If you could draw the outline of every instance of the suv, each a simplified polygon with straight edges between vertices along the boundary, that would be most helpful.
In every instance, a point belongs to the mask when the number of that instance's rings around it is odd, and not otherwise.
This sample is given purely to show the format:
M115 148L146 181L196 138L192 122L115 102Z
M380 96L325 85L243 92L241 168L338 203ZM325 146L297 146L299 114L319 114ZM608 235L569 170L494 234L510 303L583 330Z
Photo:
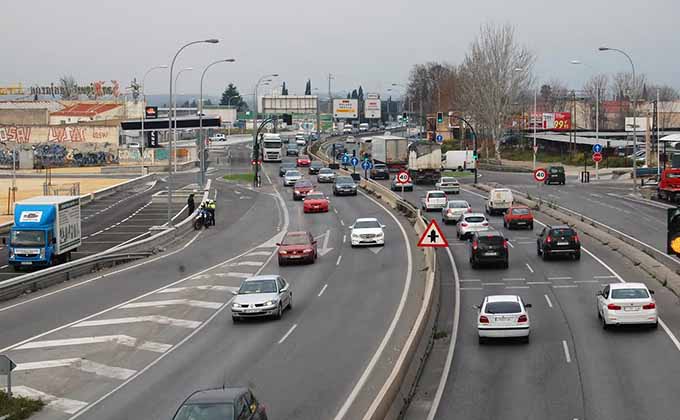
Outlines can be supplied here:
M509 262L508 242L502 234L496 231L487 231L485 232L476 232L472 234L472 240L470 246L469 260L473 269L479 268L481 264L488 263L500 263L504 268L508 268Z
M554 226L546 226L538 236L537 243L537 255L545 259L553 255L571 255L575 260L579 260L581 255L580 242L578 235L570 226L564 225L556 225Z
M179 420L223 418L227 418L239 420L268 420L264 405L259 403L249 388L242 387L230 388L232 387L194 391L189 397L187 397L173 416L173 420Z
M421 200L421 207L423 211L440 210L447 206L447 200L446 193L442 191L437 190L433 190L427 192L425 196Z
M551 166L547 168L547 176L544 182L546 185L554 183L564 185L566 180L565 174L564 167L560 166Z
M390 174L387 165L383 164L380 164L376 163L370 171L370 178L373 179L388 179L390 178Z

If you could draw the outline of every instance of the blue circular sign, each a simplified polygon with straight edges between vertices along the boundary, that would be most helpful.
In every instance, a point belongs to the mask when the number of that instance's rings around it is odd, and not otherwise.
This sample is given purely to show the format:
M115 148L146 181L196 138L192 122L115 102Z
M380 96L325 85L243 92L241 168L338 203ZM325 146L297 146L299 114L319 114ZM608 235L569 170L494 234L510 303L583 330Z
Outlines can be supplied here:
M592 148L593 153L601 153L603 149L603 148L601 144L594 144Z
M342 159L341 159L343 164L345 164L349 163L350 157L349 155L345 153L342 157Z
M361 167L362 165L362 169L367 170L369 170L373 168L373 165L371 161L367 159L363 161Z
M359 162L359 159L355 156L353 157L352 157L350 162L352 166L357 166Z
M443 141L443 136L441 134L437 134L435 138L438 143L442 143Z

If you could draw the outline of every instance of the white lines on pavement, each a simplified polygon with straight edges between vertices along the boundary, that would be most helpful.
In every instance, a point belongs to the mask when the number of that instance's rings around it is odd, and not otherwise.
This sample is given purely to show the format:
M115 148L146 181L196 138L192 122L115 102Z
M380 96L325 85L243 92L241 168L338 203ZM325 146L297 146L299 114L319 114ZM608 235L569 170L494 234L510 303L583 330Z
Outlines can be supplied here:
M72 326L73 327L88 327L112 325L129 324L133 323L150 322L166 325L169 325L186 328L197 328L201 323L197 321L186 320L182 319L177 319L159 315L152 315L150 316L128 317L86 321L81 322Z
M333 208L334 213L337 214L338 214L338 212L336 208Z
M531 287L529 286L507 286L504 288L509 289L528 289Z
M548 295L546 294L544 294L545 299L547 303L550 308L553 308L553 305Z
M516 243L520 245L532 245L536 243L533 241L517 241Z
M328 284L325 284L321 290L318 294L318 297L321 297L324 293L328 286Z
M232 272L227 272L225 273L216 273L215 275L219 277L225 277L244 278L248 278L253 276L253 274L252 273Z
M127 304L120 307L122 309L146 308L149 307L164 307L176 305L185 305L195 307L211 309L219 309L224 303L184 299L174 299L172 300L150 301L136 302Z
M54 368L61 367L68 367L97 375L114 379L124 380L127 379L136 373L136 371L129 369L105 365L85 359L79 358L71 358L67 359L63 359L24 363L17 364L15 371L29 371L33 370Z
M567 342L565 341L567 340L562 340L563 352L564 350L565 358L567 363L571 363L571 359Z
M577 285L553 285L553 288L576 288L579 286Z
M340 220L340 223L344 228L345 224L343 220Z
M531 266L527 263L525 263L526 266L531 273L534 273L534 271Z
M167 288L159 291L156 293L177 293L187 291L196 290L211 291L230 292L238 289L238 287L233 287L217 285L202 285L200 286L177 287L171 288Z
M469 290L483 290L483 288L479 287L460 287L461 292L462 291Z
M487 286L503 286L506 284L502 283L496 282L493 282L489 283L482 283L482 285Z
M507 241L507 242L510 247L510 248L514 248L514 246L511 241Z
M39 399L47 403L46 407L51 409L69 414L73 414L77 412L88 405L88 403L76 400L62 398L58 398L54 396L32 388L24 386L12 386L12 393L18 396L34 399Z
M0 269L4 269L8 267L7 263L6 265L1 266Z
M548 277L547 279L552 281L559 280L570 280L573 278L570 276L560 276L556 277Z
M525 281L526 279L522 277L523 278L502 278L503 281Z
M345 242L346 244L346 235L343 235L343 241L342 239L344 245Z
M594 279L606 279L617 278L616 276L612 275L599 275L597 276L593 276Z
M229 264L226 266L248 266L259 267L264 264L262 262L252 261L241 261L243 262L238 262Z
M339 255L336 263L336 266L339 266L342 259L342 255Z
M162 353L170 349L171 345L147 341L142 342L138 344L139 339L124 335L111 335L107 336L95 336L79 338L64 339L37 341L29 342L13 349L20 350L46 348L60 347L77 345L109 343L110 342L130 347Z
M255 251L245 255L246 257L263 256L268 256L272 253L271 252L265 251Z
M292 333L297 327L297 324L294 324L288 331L278 342L278 344L282 344Z
M532 285L549 285L553 283L549 281L534 281L532 282L528 282L525 284Z
M461 283L474 282L481 282L481 280L479 279L466 279L462 280L463 279L459 280Z
M599 281L597 280L574 280L573 283L599 283Z

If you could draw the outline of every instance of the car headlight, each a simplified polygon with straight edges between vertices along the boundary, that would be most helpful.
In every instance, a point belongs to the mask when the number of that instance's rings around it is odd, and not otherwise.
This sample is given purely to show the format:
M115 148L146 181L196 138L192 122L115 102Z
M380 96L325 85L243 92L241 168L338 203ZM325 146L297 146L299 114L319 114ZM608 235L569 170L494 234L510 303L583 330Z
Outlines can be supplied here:
M308 253L312 252L312 249L310 248L305 249L303 251L304 253Z
M359 234L352 233L352 238L358 238L360 237Z
M40 251L40 258L43 259L45 258L45 248L41 248Z
M232 306L232 308L240 308L241 305L237 303L233 303Z
M279 253L279 254L284 255L288 254L286 253L288 252L284 250L280 250Z
M384 235L384 233L382 232L379 233L375 236L379 237L383 237Z
M270 300L266 302L265 301L265 306L273 306L277 304L277 301L275 300Z

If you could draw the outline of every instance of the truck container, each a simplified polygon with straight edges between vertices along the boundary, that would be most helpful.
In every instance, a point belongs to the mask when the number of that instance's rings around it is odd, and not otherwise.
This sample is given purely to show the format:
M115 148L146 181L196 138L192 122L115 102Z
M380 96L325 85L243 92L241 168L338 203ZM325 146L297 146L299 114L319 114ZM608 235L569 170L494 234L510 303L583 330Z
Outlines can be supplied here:
M391 172L403 170L407 167L409 160L409 152L408 139L398 136L384 135L382 136L373 136L371 143L371 155L374 162L385 164Z
M409 173L414 183L427 183L434 184L440 179L442 163L441 154L441 146L434 142L427 140L413 142L409 145L408 166Z
M469 150L465 150L461 151L447 151L444 156L443 167L445 169L462 171L467 170L473 171L475 167L475 163L473 155L473 151Z
M81 244L81 227L80 196L39 196L17 202L14 209L14 225L10 230L8 248L9 258L8 263L15 268L25 268L50 266L71 260L71 252L75 251Z
M680 198L680 168L666 168L661 174L657 189L657 194L659 199L675 202Z

